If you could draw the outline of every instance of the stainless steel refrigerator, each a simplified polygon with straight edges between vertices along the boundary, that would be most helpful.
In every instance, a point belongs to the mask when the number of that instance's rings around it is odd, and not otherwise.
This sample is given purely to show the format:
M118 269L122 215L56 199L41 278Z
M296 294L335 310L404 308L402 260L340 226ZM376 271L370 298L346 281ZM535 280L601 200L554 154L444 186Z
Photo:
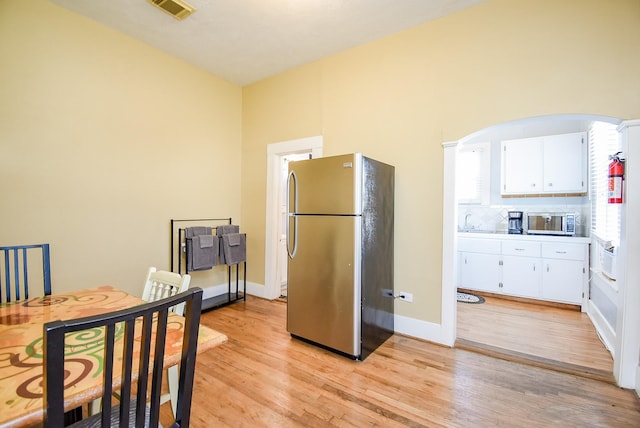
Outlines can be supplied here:
M289 164L287 246L289 254L287 295L287 330L295 337L319 345L355 359L364 359L394 332L393 261L394 221L394 167L356 153L351 154L292 162Z

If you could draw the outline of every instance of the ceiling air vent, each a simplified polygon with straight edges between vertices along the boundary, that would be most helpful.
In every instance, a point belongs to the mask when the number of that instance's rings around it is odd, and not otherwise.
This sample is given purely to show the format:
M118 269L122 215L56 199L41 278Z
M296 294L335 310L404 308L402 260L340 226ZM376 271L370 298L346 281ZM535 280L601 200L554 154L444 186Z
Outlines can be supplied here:
M153 4L167 13L179 20L181 20L188 16L195 11L194 7L181 0L149 0L149 2Z

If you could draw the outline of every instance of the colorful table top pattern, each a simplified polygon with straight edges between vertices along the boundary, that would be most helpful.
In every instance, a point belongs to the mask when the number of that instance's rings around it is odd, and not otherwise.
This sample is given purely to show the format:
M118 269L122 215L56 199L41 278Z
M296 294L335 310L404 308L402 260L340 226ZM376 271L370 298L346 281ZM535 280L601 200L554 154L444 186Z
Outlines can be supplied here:
M66 320L107 313L145 303L141 299L109 286L95 288L13 302L0 305L0 409L0 427L9 426L13 427L29 425L43 420L43 324L57 319ZM91 401L101 395L103 329L95 329L66 336L66 369L70 371L65 393L65 405L70 409ZM165 367L179 363L182 343L183 317L171 313L168 323L165 356ZM227 341L225 335L201 325L198 340L198 353ZM116 334L122 336L123 328L117 330Z

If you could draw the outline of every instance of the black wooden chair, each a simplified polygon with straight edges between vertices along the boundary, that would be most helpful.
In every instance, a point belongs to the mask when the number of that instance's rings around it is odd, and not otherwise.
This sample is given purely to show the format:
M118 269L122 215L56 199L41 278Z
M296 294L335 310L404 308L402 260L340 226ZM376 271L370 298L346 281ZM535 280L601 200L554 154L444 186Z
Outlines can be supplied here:
M29 298L29 278L41 280L42 289L38 289L38 296L47 295L51 295L50 253L49 244L36 244L30 245L0 246L0 296L0 303L15 301ZM36 256L39 250L41 251L41 260L33 260ZM32 289L32 293L36 292Z
M69 333L104 327L103 397L111 397L113 392L114 355L116 324L124 323L121 385L119 387L121 393L120 402L112 406L111 399L103 399L101 412L79 421L72 426L85 427L113 426L128 427L158 427L159 418L166 330L170 308L185 302L185 320L179 378L177 406L172 427L188 427L189 423L202 297L202 289L196 287L169 298L106 314L65 321L53 321L44 325L44 378L45 428L64 427L65 335ZM134 340L140 343L140 357L138 361L138 380L132 380L134 345ZM153 363L151 367L151 346L154 346ZM141 333L134 333L137 327L141 327ZM143 321L136 326L136 320ZM132 391L137 391L133 398Z

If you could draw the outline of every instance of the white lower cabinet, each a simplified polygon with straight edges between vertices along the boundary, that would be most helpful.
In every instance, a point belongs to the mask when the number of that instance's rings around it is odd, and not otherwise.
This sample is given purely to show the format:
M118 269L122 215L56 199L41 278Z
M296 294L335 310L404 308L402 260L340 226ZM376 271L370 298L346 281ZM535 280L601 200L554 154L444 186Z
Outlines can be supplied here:
M583 262L572 260L543 259L544 267L542 274L542 299L575 304L581 304L583 290L582 286L584 273L583 270L584 266Z
M520 240L502 240L501 251L503 263L502 280L502 293L521 297L536 298L540 298L541 293L540 288L540 254L541 250L539 242Z
M584 285L587 281L588 263L588 244L556 243L542 243L543 266L542 279L542 298L566 303L581 304L586 293Z
M586 301L585 295L588 267L588 243L552 242L541 242L532 237L528 239L492 239L462 238L458 239L460 269L458 286L462 288L527 298L538 299L571 304L584 305Z
M465 252L461 252L460 255L461 272L460 277L460 287L489 292L494 293L499 293L501 289L500 255Z
M491 239L459 239L458 243L460 272L459 279L459 287L495 293L500 292L501 270L501 244L499 240Z
M512 256L503 256L502 284L501 291L503 293L516 296L532 298L541 298L541 275L540 260L536 258Z

